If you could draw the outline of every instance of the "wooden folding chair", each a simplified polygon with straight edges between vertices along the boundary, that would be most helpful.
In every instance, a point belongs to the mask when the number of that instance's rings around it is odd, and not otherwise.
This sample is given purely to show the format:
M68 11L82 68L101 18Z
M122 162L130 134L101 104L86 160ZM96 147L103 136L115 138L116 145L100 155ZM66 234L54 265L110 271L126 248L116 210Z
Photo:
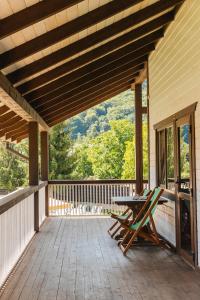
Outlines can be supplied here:
M127 208L121 215L113 214L112 212L111 217L111 218L116 219L116 221L108 230L109 235L113 238L120 229L121 228L122 228L121 224L123 221L123 223L129 220L129 219L132 215L132 210L129 208ZM149 195L151 191L145 188L139 196L147 196ZM112 233L112 231L117 225L117 227Z
M142 208L136 217L134 221L130 222L128 223L130 224L121 224L124 229L126 229L126 232L123 239L119 244L120 247L124 255L125 255L132 244L135 240L136 238L141 237L146 240L150 241L158 245L160 245L160 243L153 218L153 214L154 214L158 204L159 199L162 194L164 190L160 188L155 188L153 192L150 195Z

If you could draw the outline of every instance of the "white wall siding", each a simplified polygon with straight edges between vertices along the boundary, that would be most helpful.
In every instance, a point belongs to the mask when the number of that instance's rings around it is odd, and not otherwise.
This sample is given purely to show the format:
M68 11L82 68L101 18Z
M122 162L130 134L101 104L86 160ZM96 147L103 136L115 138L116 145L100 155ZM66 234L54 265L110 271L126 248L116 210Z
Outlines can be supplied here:
M22 253L34 234L34 193L28 197L14 206L7 210L7 211L0 215L0 287L16 263Z
M162 41L158 45L155 52L150 56L149 65L150 95L150 178L151 187L156 184L155 176L155 133L153 129L153 125L197 101L200 101L200 0L186 0L179 11L174 22L168 28ZM169 203L168 207L159 208L157 215L157 226L159 231L169 239L175 245L175 220L174 203ZM199 103L195 114L196 138L196 153L197 197L198 225L199 242L200 240L200 105ZM199 243L199 251L200 249L200 241Z

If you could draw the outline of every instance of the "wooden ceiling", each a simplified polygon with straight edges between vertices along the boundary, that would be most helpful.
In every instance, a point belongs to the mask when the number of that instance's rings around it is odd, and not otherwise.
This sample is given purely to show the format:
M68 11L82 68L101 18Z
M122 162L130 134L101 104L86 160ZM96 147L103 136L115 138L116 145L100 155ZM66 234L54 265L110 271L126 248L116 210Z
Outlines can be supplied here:
M130 88L131 83L136 82L141 73L145 69L149 54L155 49L157 43L163 36L168 24L174 20L177 10L184 0L81 0L17 0L13 1L0 0L0 62L1 76L12 88L12 93L7 92L12 99L21 98L33 109L32 116L36 116L43 128L54 125L117 94ZM27 136L29 118L21 113L1 96L0 88L0 138L17 142Z

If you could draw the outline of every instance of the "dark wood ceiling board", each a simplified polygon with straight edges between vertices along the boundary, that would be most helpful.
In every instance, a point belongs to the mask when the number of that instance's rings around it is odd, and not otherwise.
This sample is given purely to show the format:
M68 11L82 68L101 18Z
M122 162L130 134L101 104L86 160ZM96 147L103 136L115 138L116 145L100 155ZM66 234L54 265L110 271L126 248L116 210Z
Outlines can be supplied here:
M102 41L106 40L108 34L110 34L109 38L114 35L115 31L111 30L105 30L103 29L90 35L67 46L57 51L19 69L7 75L8 79L14 84L20 81L57 63L65 59L66 59L66 52L68 58L97 44ZM121 40L123 37L123 43L127 43L132 40L132 41L147 34L152 31L157 29L166 24L170 22L174 19L174 12L169 12L151 21L150 21L143 25L136 28L125 34L121 36ZM101 34L102 30L106 34ZM108 27L113 27L113 24ZM115 26L114 29L119 28Z
M126 63L130 62L135 67L147 61L148 57L149 56L145 55L139 58L130 57L132 58L129 61L127 57L118 60L117 62L118 63L112 62L108 65L104 66L100 69L98 69L99 63L94 62L79 69L71 73L64 76L57 80L39 88L38 89L33 91L26 95L26 99L31 102L31 100L37 101L35 100L40 99L46 95L46 96L53 91L56 93L56 91L63 87L63 88L69 86L74 86L73 84L79 80L86 82L91 80L93 77L108 73L110 70L118 69L116 68L120 67Z
M22 120L18 122L17 122L14 124L12 124L8 126L3 126L5 127L1 130L0 131L0 138L4 136L5 136L6 133L9 133L17 128L17 129L25 125L26 123L27 125L27 121L23 120Z
M0 116L0 124L5 122L10 119L11 119L16 116L15 112L11 111L8 112Z
M129 66L119 70L118 72L115 71L106 75L102 79L102 80L98 78L82 86L78 89L76 89L73 93L69 92L64 94L59 97L47 102L40 102L37 107L35 106L34 108L41 113L45 111L54 111L55 106L61 105L62 103L69 102L73 101L74 97L76 99L81 99L88 96L93 92L95 92L102 88L104 88L111 83L112 83L120 78L120 80L123 76L125 77L131 75L134 77L139 73L140 69L133 67Z
M143 56L151 51L155 49L154 43L152 43L138 49L134 49L132 46L128 45L104 56L105 57L100 58L89 64L88 65L89 72L93 72L96 70L100 69L105 66L112 63L112 62L116 61L116 62L124 57L131 56L136 59ZM35 79L25 83L19 87L17 89L23 94L28 91L38 87L40 84L41 86L41 81L38 81L35 77ZM44 76L43 84L44 82L45 84L46 78Z
M121 85L117 88L115 88L113 92L113 90L107 91L108 92L101 96L103 97L101 98L98 97L98 100L90 101L88 105L88 103L84 104L84 102L81 107L82 108L74 109L74 107L71 111L65 112L63 114L63 116L58 116L52 120L47 120L48 123L50 127L51 127L62 121L66 120L66 119L71 117L84 111L98 104L108 100L108 99L113 97L125 91L130 88L130 84L128 83L124 83L126 84Z
M163 30L161 29L154 32L144 37L127 45L121 45L122 47L118 49L116 42L110 42L86 53L49 71L36 77L29 81L29 87L30 85L34 88L38 88L37 87L47 83L58 78L63 75L92 62L102 57L102 61L106 61L107 54L112 62L115 56L117 58L122 57L132 52L140 49L149 44L151 44L156 41L163 37ZM21 87L19 86L18 90L22 91L22 86L27 86L28 83L24 83Z
M6 139L8 139L12 138L12 137L17 135L20 134L22 134L20 133L28 130L28 123L24 125L23 126L18 128L14 130L9 132L10 133L6 133Z
M10 110L9 107L5 106L7 105L4 105L0 106L0 116L9 111Z
M23 119L21 117L16 115L16 116L10 119L5 120L5 121L0 124L2 127L3 128L11 126L15 124L21 120Z
M118 88L120 85L125 84L134 79L132 72L127 72L126 76L124 74L112 81L112 80L106 85L101 85L96 91L94 86L88 93L89 94L85 93L82 97L78 96L75 97L69 101L67 99L61 103L57 103L54 108L44 112L40 112L44 119L51 116L54 117L59 114L73 106L84 102L85 101L90 101L87 99L94 97L98 97L107 90L114 89Z
M76 81L75 81L68 85L62 87L38 99L31 101L31 105L35 106L36 108L40 106L40 104L45 103L45 104L56 98L57 99L63 97L65 97L63 96L72 92L76 92L76 90L81 88L83 90L85 89L85 85L90 83L91 85L98 80L98 82L103 81L110 76L111 77L113 76L113 72L115 72L114 75L131 68L134 68L134 72L136 72L143 69L144 67L144 63L140 63L140 64L135 66L134 62L134 60L132 65L131 61L126 61L125 63L121 65L116 68L107 68L107 71L105 72L102 70L98 72L94 72L92 77L90 74L89 74L83 78L80 78Z
M11 137L11 141L13 142L22 137L28 134L28 129L26 130L22 130L24 131L19 132Z
M138 3L144 0L130 0L128 1L114 0L93 10L73 20L47 32L27 42L20 45L13 49L7 51L0 55L0 68L2 69L10 65L31 55L44 49L65 39L75 34L112 16L125 10Z
M44 0L40 2L39 2L20 11L5 18L0 20L0 39L2 39L16 32L36 23L57 13L61 11L79 3L84 0Z

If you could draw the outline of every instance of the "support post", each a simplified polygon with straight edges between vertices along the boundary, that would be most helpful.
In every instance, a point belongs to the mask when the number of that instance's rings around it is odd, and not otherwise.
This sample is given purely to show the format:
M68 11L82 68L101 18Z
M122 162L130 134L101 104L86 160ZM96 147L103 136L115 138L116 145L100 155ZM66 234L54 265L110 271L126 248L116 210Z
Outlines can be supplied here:
M44 181L48 181L49 163L49 139L48 132L44 131L42 131L40 136L41 138L41 180ZM47 218L49 215L49 206L48 199L49 201L48 194L48 184L45 188L45 214Z
M38 185L39 183L39 176L38 157L38 123L33 121L29 123L29 185L31 186ZM34 228L37 233L39 230L39 199L38 190L34 195Z
M142 85L143 84L139 83L135 85L135 146L136 166L136 193L141 193L143 189L143 149L142 122Z

